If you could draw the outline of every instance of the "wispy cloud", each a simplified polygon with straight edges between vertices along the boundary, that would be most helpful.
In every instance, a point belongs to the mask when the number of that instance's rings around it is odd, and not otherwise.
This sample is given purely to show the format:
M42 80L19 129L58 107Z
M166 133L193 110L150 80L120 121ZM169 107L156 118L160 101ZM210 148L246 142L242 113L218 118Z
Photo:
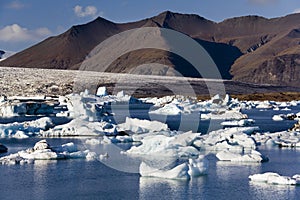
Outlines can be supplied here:
M75 15L79 17L89 17L87 16L93 17L97 15L97 11L98 11L96 7L94 6L86 6L85 8L81 6L77 5L76 5L73 10L74 10Z
M14 43L21 42L34 41L38 41L46 37L51 35L52 33L49 29L44 27L33 30L30 30L21 26L17 24L13 24L4 27L1 29L0 30L0 41L5 42L10 42Z
M6 7L10 9L19 10L25 7L25 4L22 3L18 1L14 1L8 4L7 5Z
M295 13L300 13L300 8L296 9L292 12Z
M278 0L248 0L248 2L253 4L260 5L267 5L276 3Z

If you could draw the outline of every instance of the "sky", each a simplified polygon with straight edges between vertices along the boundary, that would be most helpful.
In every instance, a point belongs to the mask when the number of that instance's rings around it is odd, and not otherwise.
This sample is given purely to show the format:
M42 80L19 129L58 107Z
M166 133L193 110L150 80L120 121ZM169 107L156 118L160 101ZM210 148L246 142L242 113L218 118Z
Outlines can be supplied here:
M0 0L0 49L4 50L17 52L27 48L51 36L55 36L64 32L74 25L83 24L93 20L99 16L103 17L111 21L120 23L139 20L157 15L162 12L168 10L181 13L190 14L196 14L213 21L220 22L228 18L249 15L257 15L269 18L279 17L294 13L300 13L300 0Z

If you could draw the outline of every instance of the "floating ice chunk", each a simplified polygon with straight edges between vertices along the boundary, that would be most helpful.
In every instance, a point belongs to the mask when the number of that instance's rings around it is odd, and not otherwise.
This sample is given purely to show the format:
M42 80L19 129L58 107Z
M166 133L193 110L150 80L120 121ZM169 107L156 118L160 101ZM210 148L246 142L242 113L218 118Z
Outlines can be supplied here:
M166 170L165 166L163 169L153 167L148 165L144 162L141 163L140 168L140 172L141 176L150 177L154 177L172 179L183 179L187 180L192 178L195 177L201 176L206 174L208 169L208 160L202 155L197 158L191 158L189 159L185 162L174 167L169 169L168 167Z
M281 109L278 107L273 108L274 111L279 111Z
M235 153L228 151L222 151L217 153L216 156L219 160L223 161L240 162L264 162L268 160L268 159L264 157L258 152L254 150L251 150L250 153L247 154Z
M93 138L92 139L88 139L84 142L87 144L92 145L97 145L101 143L102 142L98 139Z
M121 98L122 97L126 96L124 91L123 90L117 93L117 97Z
M272 118L273 121L283 121L284 120L284 116L282 115L274 115Z
M169 103L171 104L167 104L163 107L153 111L150 111L149 114L166 115L181 115L179 114L183 113L183 109L181 108L177 105L173 103Z
M23 132L25 131L18 131L11 137L21 139L29 138L30 137Z
M139 146L134 146L125 152L129 154L144 155L161 155L168 156L187 157L194 156L199 154L199 152L195 147L191 146L195 140L200 134L196 133L189 132L185 133L184 133L173 136L157 135L150 135L145 137L141 140L142 144Z
M38 142L34 145L33 149L34 151L39 150L50 149L50 147L46 140L42 140Z
M107 152L104 154L100 154L99 157L100 160L108 159L109 157L108 153Z
M280 131L282 132L269 133L265 133L257 134L253 136L259 143L264 144L269 146L273 146L277 145L278 147L299 148L300 146L300 133L295 131Z
M280 175L276 173L270 172L265 172L267 173L259 174L254 174L249 176L249 179L254 182L264 182L269 184L286 185L298 185L300 184L299 175L294 175L293 177L283 176Z
M118 130L129 131L137 134L144 133L152 131L153 132L165 130L168 130L168 125L164 123L156 121L143 120L132 118L126 117L126 119L125 123L117 125L118 129Z
M106 87L100 87L97 89L96 96L106 96L107 94Z
M208 167L208 161L203 155L199 155L198 158L195 159L191 158L190 157L188 165L189 166L188 175L189 173L190 177L195 177L199 176L204 175L207 173Z
M91 122L77 118L69 122L69 123L57 126L50 130L41 132L42 137L53 137L72 136L89 136L110 135L116 135L117 133L116 125L103 121L104 122Z
M8 137L13 136L17 133L16 137L25 137L25 135L30 136L35 135L39 135L41 130L46 130L54 126L51 119L48 117L44 117L39 119L27 122L18 123L18 122L11 123L7 124L0 124L0 137Z
M52 147L48 144L46 140L41 140L35 144L33 148L28 148L30 149L20 151L16 153L3 157L0 158L0 164L5 164L9 165L14 164L20 164L33 163L34 160L56 160L60 159L79 158L85 158L89 155L89 160L92 155L92 154L89 150L83 151L78 151L73 143L69 143L56 147Z
M260 102L256 107L258 109L268 109L273 108L273 105L268 101L262 101L264 102Z
M88 152L86 155L86 159L89 161L96 160L97 158L97 154L94 152Z
M132 138L132 136L115 136L111 137L103 136L103 140L99 142L102 144L105 143L103 144L107 143L105 144L118 143L130 143L134 142Z
M245 114L242 114L241 112L234 110L221 110L223 111L214 112L206 114L201 114L201 119L221 119L228 120L241 119L245 119L249 117Z
M156 169L156 168L151 167L145 163L143 162L142 161L139 171L140 171L140 175L144 177L154 177L172 179L190 179L190 175L188 173L189 168L187 163L184 163L177 166L169 170Z
M252 119L242 119L242 120L226 121L222 122L221 125L224 126L230 127L231 126L248 126L254 124L255 121Z

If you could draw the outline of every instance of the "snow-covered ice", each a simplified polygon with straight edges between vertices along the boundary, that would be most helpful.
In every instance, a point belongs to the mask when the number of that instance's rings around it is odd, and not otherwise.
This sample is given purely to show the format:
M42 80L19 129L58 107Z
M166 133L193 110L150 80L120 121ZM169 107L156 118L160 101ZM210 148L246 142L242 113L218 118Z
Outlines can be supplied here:
M16 164L20 164L33 163L35 159L36 160L57 160L61 159L82 158L88 158L89 160L95 156L96 155L88 150L83 151L79 151L75 144L73 143L69 143L56 147L52 147L48 144L46 140L41 140L35 144L33 148L28 148L30 149L20 151L0 158L0 164L7 165Z
M140 168L140 175L144 177L154 177L170 179L183 179L187 180L196 177L200 176L205 175L208 169L208 160L202 155L197 158L191 158L187 161L181 164L177 165L170 169L159 169L148 165L144 162L141 163Z
M248 117L246 114L242 114L240 111L234 110L220 110L222 111L213 112L206 114L201 114L201 119L215 119L232 120L237 120L249 118Z
M12 123L4 124L0 124L0 137L10 137L10 136L18 138L26 138L30 136L38 135L40 132L45 130L45 131L54 126L51 119L48 117L43 117L36 120L23 122L21 123L16 122Z
M194 156L199 154L199 151L193 146L192 145L193 143L200 134L199 133L185 132L187 133L182 133L174 136L156 135L152 135L144 137L141 141L142 144L139 146L133 146L128 150L125 152L128 154L138 155L142 156L153 155L158 155L181 157L189 157Z
M129 131L136 134L143 133L159 131L168 130L168 125L164 123L156 121L142 120L139 119L126 117L125 123L124 123L117 125L118 130L121 131Z
M267 173L259 174L254 174L249 176L249 179L254 182L263 182L269 184L286 185L299 185L300 183L300 175L297 175L297 174L291 177L286 176L282 176L276 173L272 172L265 172Z

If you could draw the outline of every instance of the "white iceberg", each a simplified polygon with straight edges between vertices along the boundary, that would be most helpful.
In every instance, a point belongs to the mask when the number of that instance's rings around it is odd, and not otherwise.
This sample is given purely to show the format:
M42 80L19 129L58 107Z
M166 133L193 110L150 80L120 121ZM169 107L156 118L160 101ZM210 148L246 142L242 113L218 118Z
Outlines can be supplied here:
M299 185L300 183L300 176L298 175L294 175L293 177L283 176L280 175L276 173L270 172L265 172L267 173L259 174L254 174L249 176L249 179L254 182L264 182L268 184L286 185Z
M53 128L46 131L40 131L42 132L40 134L44 137L55 137L74 136L95 136L112 135L116 135L117 133L116 125L104 121L102 122L91 122L77 118L66 124L56 126Z
M250 153L234 153L227 150L225 151L221 151L216 154L216 157L221 161L241 162L263 162L268 161L268 158L267 158L263 156L259 152L255 150L251 150Z
M245 114L244 114L237 110L220 110L220 111L208 113L209 114L201 114L201 119L216 119L231 120L235 120L246 119L249 117Z
M151 132L156 132L166 130L168 130L168 125L164 123L156 121L143 120L126 117L126 119L125 123L124 123L117 125L117 129L120 131L124 131L127 132L129 131L136 134Z
M35 144L33 148L28 148L30 149L20 151L16 153L5 156L0 158L0 164L6 165L19 164L33 163L35 159L36 160L54 160L63 159L80 158L84 158L88 157L88 159L95 157L94 153L93 153L88 150L83 151L79 151L74 143L69 143L56 147L52 147L48 144L46 140L41 140Z
M199 156L198 158L194 159L190 158L188 161L178 165L170 169L158 169L154 167L152 167L148 165L144 162L141 163L140 168L140 175L144 177L155 177L169 179L183 179L187 180L196 177L200 176L205 175L208 169L208 160L203 156Z
M106 96L107 94L106 87L100 87L97 89L96 96Z
M51 119L48 117L44 117L36 120L23 122L19 123L17 122L5 124L0 124L0 137L11 137L22 138L26 138L30 136L39 135L41 131L45 131L54 126Z
M273 106L271 102L269 101L262 101L264 102L259 102L257 106L255 107L258 109L269 109L273 108Z
M181 164L169 170L163 170L154 168L156 167L151 167L146 164L147 163L142 162L140 166L140 175L144 177L154 177L172 179L190 179L188 172L189 171L188 164L186 163Z
M221 122L221 125L224 126L228 127L239 126L247 126L252 125L256 122L252 119L240 119L242 120L227 121Z
M177 105L173 103L169 103L171 104L167 104L163 107L153 111L149 111L149 114L166 115L179 115L183 113L183 109Z
M196 156L200 153L199 152L196 148L192 146L193 143L200 134L198 133L187 132L185 133L179 134L174 136L156 135L151 135L144 137L141 141L142 144L139 146L133 146L128 150L125 152L128 154L138 155L142 156L153 155L153 156L158 155L181 157L187 157Z

